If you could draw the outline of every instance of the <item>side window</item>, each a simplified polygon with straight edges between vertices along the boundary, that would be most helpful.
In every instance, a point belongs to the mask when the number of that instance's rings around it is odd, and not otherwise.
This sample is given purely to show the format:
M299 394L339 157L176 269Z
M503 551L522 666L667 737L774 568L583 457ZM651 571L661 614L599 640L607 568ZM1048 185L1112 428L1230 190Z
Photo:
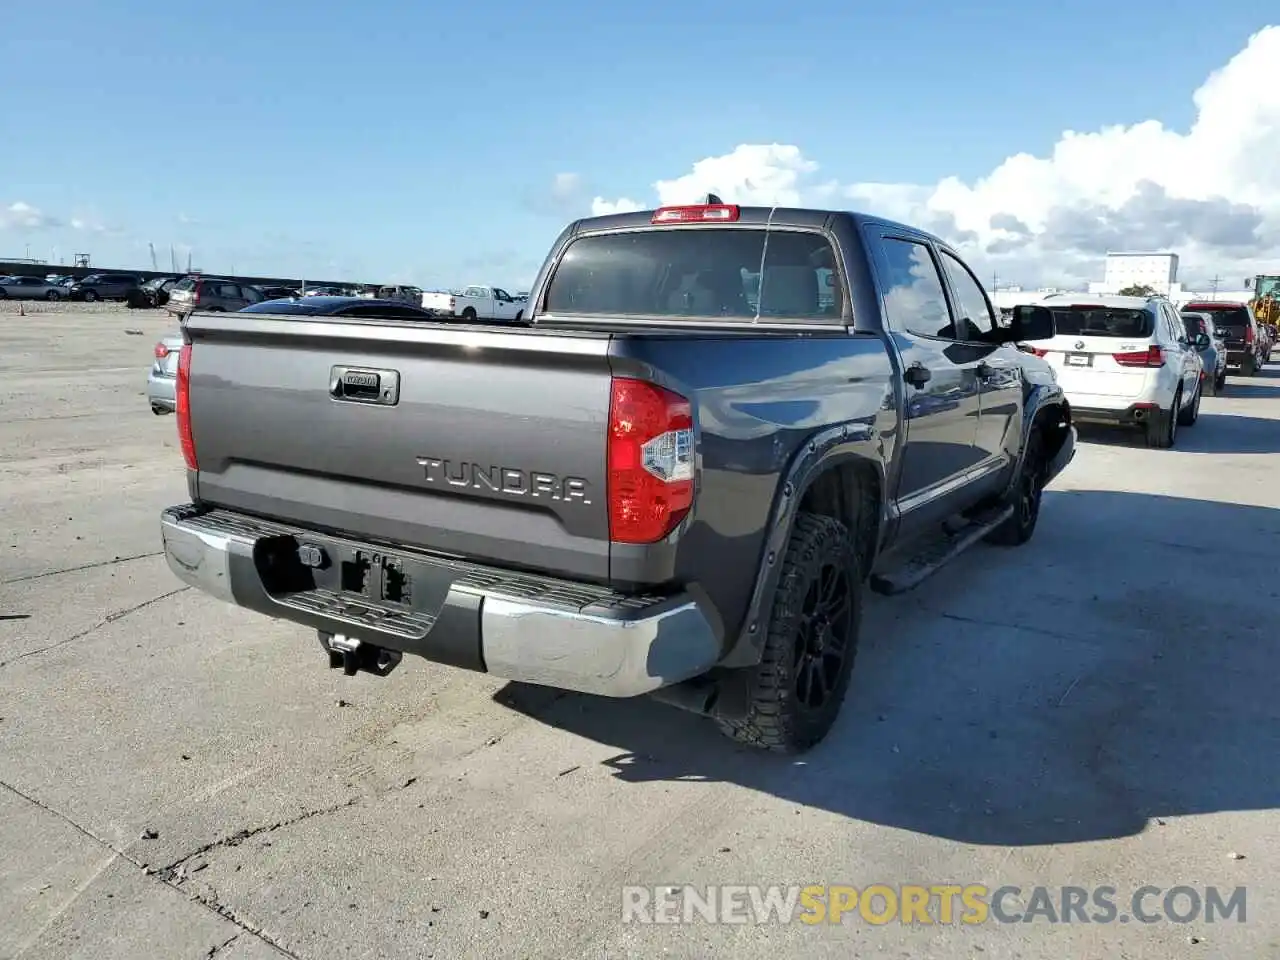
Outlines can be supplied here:
M989 303L981 286L964 263L947 251L942 251L941 259L945 267L956 301L956 307L959 315L956 321L956 339L969 342L989 342L995 327L995 322Z
M885 238L881 244L888 273L884 280L884 309L890 323L897 328L917 335L936 338L954 339L952 322L941 279L928 247L924 243L894 238Z

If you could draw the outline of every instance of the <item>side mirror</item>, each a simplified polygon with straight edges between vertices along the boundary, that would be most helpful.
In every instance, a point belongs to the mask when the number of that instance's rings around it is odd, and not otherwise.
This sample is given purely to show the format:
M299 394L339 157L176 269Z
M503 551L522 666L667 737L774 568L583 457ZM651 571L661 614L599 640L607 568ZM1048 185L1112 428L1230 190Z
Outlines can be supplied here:
M1056 335L1056 327L1051 310L1037 305L1021 305L1015 307L1006 336L1008 342L1036 341L1050 339Z
M1198 350L1202 350L1208 348L1210 344L1210 339L1205 333L1198 333L1194 341L1195 346Z

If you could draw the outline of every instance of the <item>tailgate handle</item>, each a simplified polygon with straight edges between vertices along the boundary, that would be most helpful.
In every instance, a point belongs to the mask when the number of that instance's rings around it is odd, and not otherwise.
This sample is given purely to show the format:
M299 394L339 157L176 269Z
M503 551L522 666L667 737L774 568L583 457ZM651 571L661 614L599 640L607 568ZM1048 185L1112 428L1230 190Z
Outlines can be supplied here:
M394 405L398 403L400 376L396 370L357 367L335 366L331 369L329 392L333 400L380 405Z

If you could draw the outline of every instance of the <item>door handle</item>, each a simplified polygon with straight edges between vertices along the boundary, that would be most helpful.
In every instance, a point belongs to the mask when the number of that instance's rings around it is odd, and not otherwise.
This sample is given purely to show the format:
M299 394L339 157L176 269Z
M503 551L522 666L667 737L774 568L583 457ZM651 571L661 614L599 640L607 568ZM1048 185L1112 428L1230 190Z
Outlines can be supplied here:
M930 370L917 362L909 366L904 372L903 376L907 383L917 388L921 388L930 380L932 375Z

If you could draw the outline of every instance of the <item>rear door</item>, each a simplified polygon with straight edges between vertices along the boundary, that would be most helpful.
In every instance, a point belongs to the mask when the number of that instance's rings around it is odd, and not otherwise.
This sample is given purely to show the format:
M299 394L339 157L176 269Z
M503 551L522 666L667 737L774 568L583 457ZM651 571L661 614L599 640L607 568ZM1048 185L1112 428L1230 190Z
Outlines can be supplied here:
M1090 302L1083 297L1078 303L1047 301L1041 304L1052 311L1058 334L1050 340L1036 341L1032 346L1054 367L1059 384L1067 394L1125 399L1140 397L1148 381L1148 355L1151 347L1157 344L1157 326L1163 321L1149 308L1113 308Z
M978 454L1009 464L1021 449L1021 413L1023 405L1023 383L1020 353L1013 344L997 343L995 313L980 283L965 263L953 252L942 248L940 255L951 291L956 322L957 339L977 359L980 399L976 445Z
M981 356L957 340L955 326L935 250L926 239L908 234L883 233L874 244L885 317L904 363L906 434L896 491L904 523L923 522L951 512L948 503L960 493L967 477L984 458L976 446L980 405L979 365Z

